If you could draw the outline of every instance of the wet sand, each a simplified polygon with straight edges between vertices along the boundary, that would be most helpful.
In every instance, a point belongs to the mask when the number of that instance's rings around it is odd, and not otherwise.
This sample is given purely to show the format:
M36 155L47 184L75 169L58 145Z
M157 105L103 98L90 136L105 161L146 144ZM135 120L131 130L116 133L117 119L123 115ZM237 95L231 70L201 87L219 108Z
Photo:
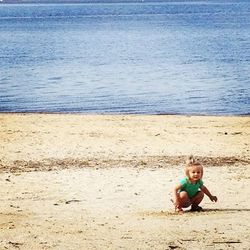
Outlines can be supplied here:
M0 183L1 189L0 218L0 249L198 249L249 249L250 228L250 167L249 144L250 140L250 117L181 116L104 115L12 114L0 114ZM183 175L183 168L186 157L192 152L205 166L204 183L220 200L213 204L206 196L202 204L204 212L187 212L182 215L174 213L170 200L172 188Z

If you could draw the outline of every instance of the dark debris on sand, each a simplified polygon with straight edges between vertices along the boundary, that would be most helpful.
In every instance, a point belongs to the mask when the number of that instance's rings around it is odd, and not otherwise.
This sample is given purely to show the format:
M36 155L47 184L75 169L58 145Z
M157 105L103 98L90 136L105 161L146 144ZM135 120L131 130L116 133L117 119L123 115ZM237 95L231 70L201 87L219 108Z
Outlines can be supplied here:
M156 156L138 157L134 157L131 159L109 159L87 158L69 158L61 159L49 158L38 161L31 160L27 161L23 160L16 160L12 162L5 163L0 160L0 172L5 173L34 172L32 171L48 171L65 169L80 168L96 168L94 169L105 168L130 167L135 168L167 168L175 166L183 166L188 156L184 155L182 156ZM208 157L198 156L197 158L201 163L207 167L220 166L231 166L240 164L245 166L250 164L250 159L234 157Z

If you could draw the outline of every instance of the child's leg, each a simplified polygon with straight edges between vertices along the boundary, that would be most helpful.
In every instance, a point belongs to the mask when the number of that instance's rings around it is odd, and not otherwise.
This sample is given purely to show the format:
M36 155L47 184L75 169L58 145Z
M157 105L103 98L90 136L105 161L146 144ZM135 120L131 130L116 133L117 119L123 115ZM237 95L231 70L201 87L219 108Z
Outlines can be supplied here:
M188 192L182 191L179 193L179 200L181 208L185 208L191 205L191 202L189 197L187 193Z
M204 197L204 193L201 191L200 191L191 199L191 203L192 205L191 210L196 211L200 211L202 208L198 206L203 199Z

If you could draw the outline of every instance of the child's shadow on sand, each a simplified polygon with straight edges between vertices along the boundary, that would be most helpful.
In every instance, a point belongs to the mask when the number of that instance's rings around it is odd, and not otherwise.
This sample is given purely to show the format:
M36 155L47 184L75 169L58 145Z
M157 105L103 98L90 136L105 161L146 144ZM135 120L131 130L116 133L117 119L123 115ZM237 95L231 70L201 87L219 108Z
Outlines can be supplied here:
M221 209L203 209L202 212L208 212L206 213L215 212L223 212L227 213L238 212L249 212L250 210L250 209L246 208L241 208L243 209L239 208L225 208Z
M185 214L190 215L199 215L215 214L222 213L226 214L229 213L246 212L250 212L250 209L246 208L239 209L237 208L225 208L219 209L221 208L212 209L206 208L208 209L203 209L203 210L199 212L195 212L188 210L183 213L185 216ZM180 213L172 211L154 211L150 212L146 212L142 214L145 216L153 216L158 217L173 216L180 215Z

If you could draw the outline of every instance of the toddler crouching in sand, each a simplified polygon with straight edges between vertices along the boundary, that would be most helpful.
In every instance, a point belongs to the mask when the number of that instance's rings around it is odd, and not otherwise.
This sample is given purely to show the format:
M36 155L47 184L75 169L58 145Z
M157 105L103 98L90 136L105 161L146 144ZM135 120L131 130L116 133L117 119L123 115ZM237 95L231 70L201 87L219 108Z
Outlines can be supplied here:
M207 188L203 184L202 178L203 174L203 166L192 157L194 156L190 156L185 169L185 173L186 177L182 179L178 185L174 188L174 200L175 210L179 212L182 212L184 207L185 208L191 206L191 211L201 211L202 209L203 208L199 206L200 203L203 199L205 194L209 197L211 201L217 202L217 197L212 195Z

